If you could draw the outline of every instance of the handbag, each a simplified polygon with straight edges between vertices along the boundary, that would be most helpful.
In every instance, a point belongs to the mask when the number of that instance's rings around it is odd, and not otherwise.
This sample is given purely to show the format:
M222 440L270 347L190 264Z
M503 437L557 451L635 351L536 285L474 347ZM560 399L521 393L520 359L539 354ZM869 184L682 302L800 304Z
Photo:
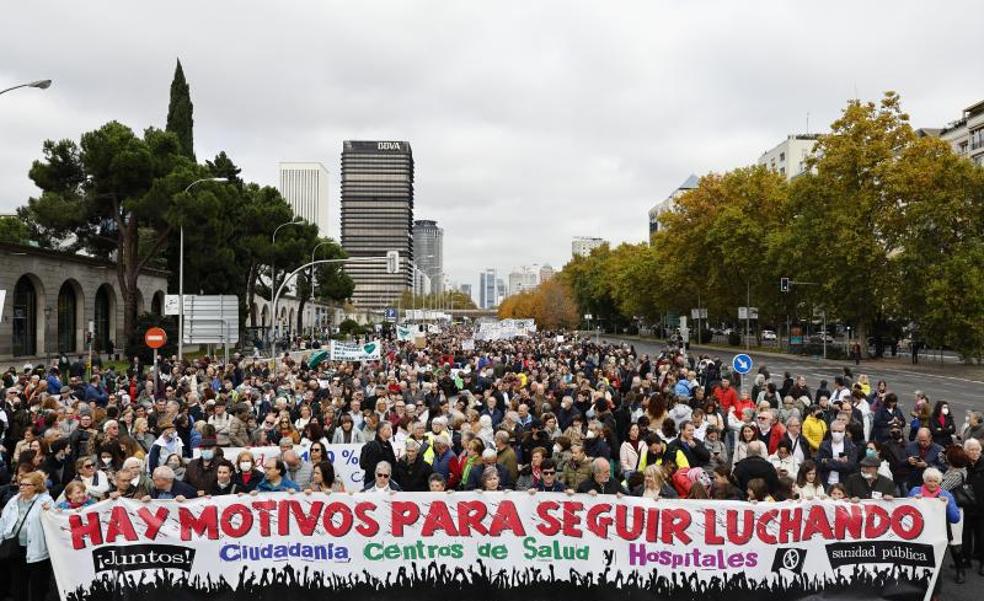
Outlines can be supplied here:
M964 482L959 486L955 487L951 492L958 507L963 508L973 508L977 506L977 501L975 493L972 487L969 483Z
M13 537L3 540L0 544L0 560L5 560L13 558L19 555L20 551L19 535L34 505L37 501L36 497L32 502L20 523L14 533Z

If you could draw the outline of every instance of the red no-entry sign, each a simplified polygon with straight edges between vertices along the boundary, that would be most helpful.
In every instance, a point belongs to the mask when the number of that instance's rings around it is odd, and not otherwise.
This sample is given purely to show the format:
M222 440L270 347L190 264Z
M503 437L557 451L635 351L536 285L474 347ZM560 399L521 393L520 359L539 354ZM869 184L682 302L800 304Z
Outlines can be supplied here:
M145 342L148 347L154 349L158 349L164 346L167 341L167 337L166 333L162 328L156 327L152 327L147 330L145 334Z

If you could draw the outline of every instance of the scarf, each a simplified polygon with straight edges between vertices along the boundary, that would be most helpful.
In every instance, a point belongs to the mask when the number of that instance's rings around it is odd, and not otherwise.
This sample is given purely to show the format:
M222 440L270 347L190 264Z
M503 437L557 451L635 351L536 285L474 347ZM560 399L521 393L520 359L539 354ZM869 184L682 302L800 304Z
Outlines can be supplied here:
M940 496L942 490L942 487L937 488L935 492L931 493L924 484L920 488L919 494L923 497L932 498L936 498Z

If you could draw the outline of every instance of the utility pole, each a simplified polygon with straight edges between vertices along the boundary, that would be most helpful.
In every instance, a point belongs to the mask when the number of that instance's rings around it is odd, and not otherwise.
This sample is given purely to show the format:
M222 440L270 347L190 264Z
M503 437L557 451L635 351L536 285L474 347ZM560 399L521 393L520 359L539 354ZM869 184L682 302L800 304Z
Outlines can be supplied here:
M746 279L746 332L745 341L746 350L750 350L750 315L751 311L750 296L750 281Z

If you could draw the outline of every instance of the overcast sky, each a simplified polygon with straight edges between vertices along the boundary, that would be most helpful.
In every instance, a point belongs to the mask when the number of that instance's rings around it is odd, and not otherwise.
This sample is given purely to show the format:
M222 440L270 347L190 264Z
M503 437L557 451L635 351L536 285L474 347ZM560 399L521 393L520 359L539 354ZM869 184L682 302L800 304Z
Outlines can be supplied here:
M520 265L547 262L559 269L569 259L571 238L580 234L633 243L647 238L647 211L688 177L751 163L790 133L812 131L824 130L851 96L877 100L883 90L898 90L915 126L940 126L959 117L962 109L984 98L980 59L984 54L984 13L977 2L733 2L585 2L263 1L79 2L6 2L0 20L0 88L43 77L55 80L48 91L20 90L0 97L0 213L10 213L37 191L26 175L45 138L74 138L115 118L136 129L164 125L175 57L181 57L194 103L196 154L201 161L224 149L242 168L245 179L276 186L278 160L320 161L331 171L331 208L337 219L340 152L345 139L409 140L416 165L415 218L436 219L445 231L445 267L453 281L477 285L478 271L491 266L506 274Z

